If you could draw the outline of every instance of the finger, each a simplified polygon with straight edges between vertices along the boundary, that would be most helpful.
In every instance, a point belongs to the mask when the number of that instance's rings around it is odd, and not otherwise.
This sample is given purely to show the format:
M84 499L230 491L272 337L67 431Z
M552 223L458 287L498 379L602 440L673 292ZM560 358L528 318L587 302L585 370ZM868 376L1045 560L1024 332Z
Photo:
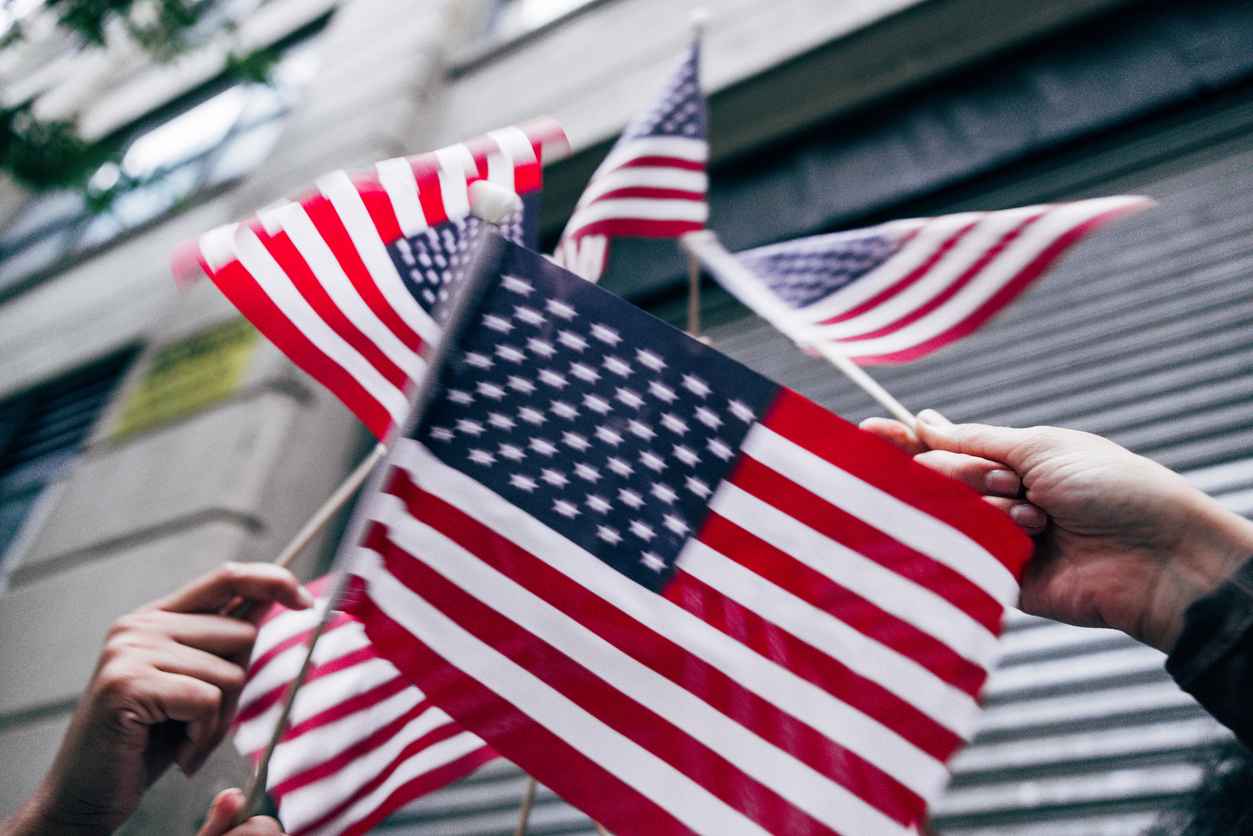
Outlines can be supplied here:
M224 616L195 613L170 612L163 610L151 610L135 614L130 622L144 631L166 637L179 644L196 648L225 658L249 654L257 634L256 626L248 622Z
M196 836L221 836L231 830L232 823L242 808L245 802L244 794L237 788L232 788L221 791L213 800L204 823L198 832Z
M972 455L1004 463L1019 473L1026 471L1026 458L1032 451L1033 433L1029 430L970 423L964 424L953 424L933 410L923 410L918 416L917 433L921 441L931 448Z
M152 664L159 670L172 674L185 675L210 684L224 691L234 691L243 687L245 672L243 667L211 653L181 644L171 643L151 653Z
M1048 517L1041 509L1030 503L1025 501L993 496L984 497L985 501L1009 515L1014 522L1028 534L1034 536L1040 534L1047 528Z
M216 613L237 598L260 602L276 601L291 609L306 609L314 604L313 598L287 569L265 563L228 563L213 572L200 578L156 603L156 608L168 611L190 613Z
M912 429L901 422L891 419L875 417L866 419L859 424L860 428L892 444L906 454L915 455L926 450L926 446L922 443Z
M283 836L283 832L279 824L275 819L265 816L257 816L247 820L238 827L228 832L227 836Z
M943 450L931 450L915 456L915 460L940 473L963 483L983 494L1013 497L1018 495L1022 487L1020 477L1000 463L975 456Z

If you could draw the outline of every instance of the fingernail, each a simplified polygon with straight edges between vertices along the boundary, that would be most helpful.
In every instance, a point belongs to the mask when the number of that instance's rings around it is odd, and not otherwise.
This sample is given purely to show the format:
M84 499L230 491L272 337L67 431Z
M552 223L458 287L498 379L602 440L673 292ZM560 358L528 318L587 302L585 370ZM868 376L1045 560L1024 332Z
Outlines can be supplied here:
M298 595L300 602L304 604L307 607L314 607L316 600L313 595L305 588L302 586L297 588L299 589Z
M1014 495L1019 491L1021 484L1019 477L1011 471L999 469L988 471L985 477L985 486L988 491L1001 494Z
M947 426L951 424L944 416L937 411L932 409L923 409L916 417L923 423L932 426Z
M1021 527L1029 529L1039 529L1045 527L1046 519L1043 513L1033 505L1023 503L1012 506L1010 510L1011 519Z

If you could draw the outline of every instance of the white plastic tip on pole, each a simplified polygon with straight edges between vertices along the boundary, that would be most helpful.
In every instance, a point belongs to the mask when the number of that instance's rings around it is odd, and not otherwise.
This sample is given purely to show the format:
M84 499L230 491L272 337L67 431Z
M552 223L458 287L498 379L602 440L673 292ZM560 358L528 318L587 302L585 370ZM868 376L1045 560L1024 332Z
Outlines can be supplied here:
M703 35L707 27L710 17L709 11L703 7L697 7L692 10L689 17L691 30L695 37L699 37Z
M511 216L522 211L522 200L517 194L495 183L485 180L480 180L471 184L469 188L470 212L476 217L490 224L499 225Z

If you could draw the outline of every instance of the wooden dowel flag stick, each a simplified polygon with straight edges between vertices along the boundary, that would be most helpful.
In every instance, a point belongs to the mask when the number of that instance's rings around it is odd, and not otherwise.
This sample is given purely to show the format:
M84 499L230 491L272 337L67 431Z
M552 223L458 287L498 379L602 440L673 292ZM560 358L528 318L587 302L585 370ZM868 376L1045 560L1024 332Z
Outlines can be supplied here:
M519 812L519 818L514 832L516 836L526 836L528 829L530 815L535 799L537 788L537 782L533 777L529 777L523 795Z
M828 344L809 340L794 327L786 309L776 300L759 289L757 281L749 269L724 248L710 229L686 234L679 239L681 247L699 260L724 287L752 310L804 349L812 349L827 359L896 418L912 428L915 422L914 415L861 368Z

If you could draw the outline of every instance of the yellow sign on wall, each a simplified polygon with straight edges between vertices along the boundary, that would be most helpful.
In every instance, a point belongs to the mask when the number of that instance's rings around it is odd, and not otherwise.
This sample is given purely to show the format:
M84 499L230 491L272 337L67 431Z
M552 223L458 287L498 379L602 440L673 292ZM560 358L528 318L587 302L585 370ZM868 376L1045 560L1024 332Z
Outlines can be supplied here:
M232 394L240 383L257 344L258 332L245 320L239 319L213 327L159 349L151 361L142 379L127 393L110 437L115 439L146 430L201 409Z

